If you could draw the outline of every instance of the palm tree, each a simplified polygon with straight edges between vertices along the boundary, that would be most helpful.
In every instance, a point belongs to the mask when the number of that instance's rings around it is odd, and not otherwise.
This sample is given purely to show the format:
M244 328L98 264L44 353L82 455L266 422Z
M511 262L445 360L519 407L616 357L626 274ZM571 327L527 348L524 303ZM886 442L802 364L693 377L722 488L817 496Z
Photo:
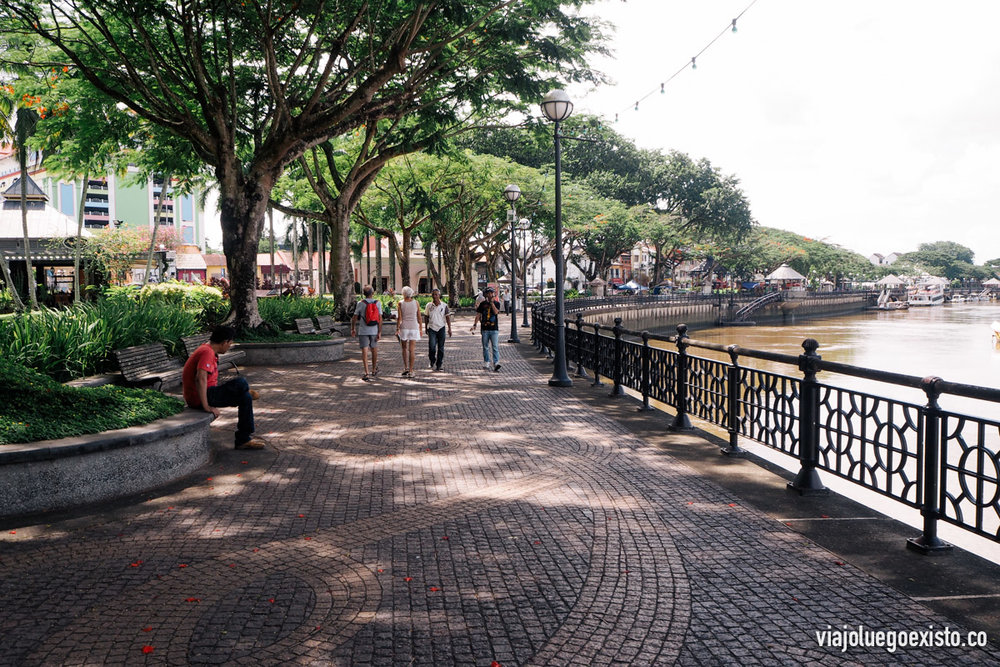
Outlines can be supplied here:
M37 289L31 258L29 234L27 219L27 188L28 172L27 168L28 154L27 142L34 132L39 118L38 112L26 107L19 107L16 112L16 121L13 134L15 148L20 169L21 195L21 215L24 240L24 255L26 267L26 282L32 310L38 310Z
M10 123L10 116L14 107L13 101L5 92L0 95L0 136L4 139L9 139L13 137L14 133ZM7 289L11 295L14 305L17 310L23 310L24 305L13 283L8 263L2 252L0 252L0 266Z

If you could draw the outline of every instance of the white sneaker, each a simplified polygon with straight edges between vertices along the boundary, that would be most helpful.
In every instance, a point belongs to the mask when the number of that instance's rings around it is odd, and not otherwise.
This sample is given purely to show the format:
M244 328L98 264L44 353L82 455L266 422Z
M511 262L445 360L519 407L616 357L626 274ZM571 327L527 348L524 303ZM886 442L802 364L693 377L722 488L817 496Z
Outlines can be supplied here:
M492 370L492 367L490 363L488 362L484 362L483 367L484 369L488 371Z

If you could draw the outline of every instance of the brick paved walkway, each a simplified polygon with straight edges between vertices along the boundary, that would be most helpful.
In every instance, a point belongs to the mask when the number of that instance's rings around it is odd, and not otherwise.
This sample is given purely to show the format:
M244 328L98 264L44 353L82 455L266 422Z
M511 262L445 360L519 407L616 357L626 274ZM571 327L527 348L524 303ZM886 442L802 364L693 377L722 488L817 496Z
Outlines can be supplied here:
M993 648L900 648L894 655L881 648L820 648L814 633L847 625L875 630L922 630L955 625L760 513L603 416L588 413L579 401L552 387L506 343L501 373L484 372L476 339L458 322L442 375L420 367L417 379L402 379L398 345L385 341L379 380L363 383L356 343L347 342L348 359L334 364L246 370L263 397L257 404L258 432L274 444L267 452L225 452L194 484L148 501L71 519L4 532L0 546L0 664L129 664L544 665L895 664L1000 665ZM213 442L228 445L235 414L226 414L213 430Z

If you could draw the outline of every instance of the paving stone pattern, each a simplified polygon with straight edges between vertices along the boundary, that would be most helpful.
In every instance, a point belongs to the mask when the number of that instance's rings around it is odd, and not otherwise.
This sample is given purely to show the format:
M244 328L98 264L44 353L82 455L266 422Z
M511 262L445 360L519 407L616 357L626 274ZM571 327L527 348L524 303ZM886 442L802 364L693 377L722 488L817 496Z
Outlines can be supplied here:
M264 452L226 450L195 484L148 501L52 523L5 530L0 543L0 665L168 664L449 665L825 665L860 664L1000 665L993 648L838 649L818 647L814 632L848 625L877 630L914 630L955 625L751 508L662 452L630 436L625 429L548 384L518 354L535 354L531 347L503 345L501 373L484 371L477 337L464 334L448 341L445 373L433 373L419 363L416 379L400 378L400 354L394 340L383 341L380 377L363 383L356 343L349 341L344 362L278 368L248 368L245 373L264 396L256 405L258 429L273 446ZM213 428L213 443L228 444L235 419L230 409Z

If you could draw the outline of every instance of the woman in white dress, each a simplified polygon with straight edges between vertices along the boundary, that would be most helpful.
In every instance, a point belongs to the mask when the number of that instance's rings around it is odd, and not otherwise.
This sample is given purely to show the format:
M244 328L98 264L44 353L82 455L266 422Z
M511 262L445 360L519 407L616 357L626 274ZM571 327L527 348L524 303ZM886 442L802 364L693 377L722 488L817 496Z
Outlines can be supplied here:
M398 335L401 345L404 370L402 374L405 377L413 377L415 358L416 341L423 337L423 323L419 315L419 304L413 297L413 289L406 285L402 290L403 299L398 305L398 314L397 327Z

